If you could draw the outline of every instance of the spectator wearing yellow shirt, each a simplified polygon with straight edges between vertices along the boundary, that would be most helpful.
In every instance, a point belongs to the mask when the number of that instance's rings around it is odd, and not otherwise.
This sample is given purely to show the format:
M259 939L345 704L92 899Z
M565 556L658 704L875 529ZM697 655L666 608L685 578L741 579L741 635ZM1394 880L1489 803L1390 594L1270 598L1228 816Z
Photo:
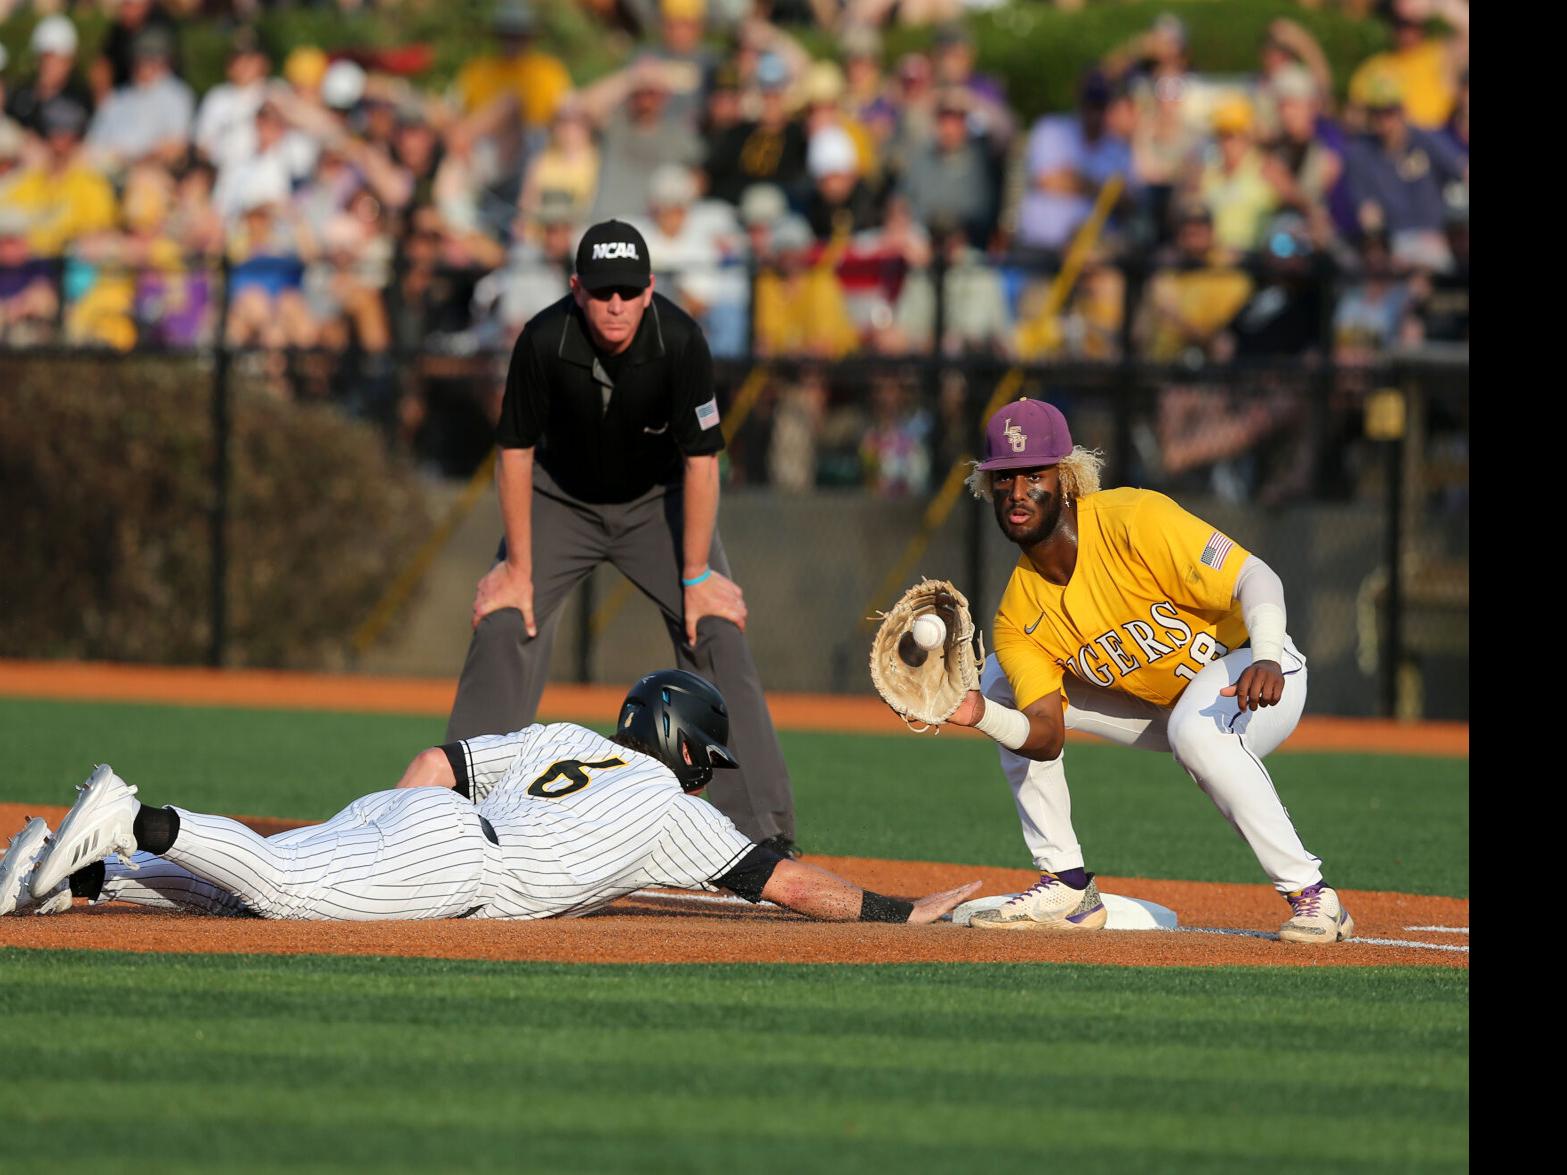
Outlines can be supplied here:
M128 170L121 207L122 230L93 234L77 241L72 265L81 264L76 277L86 286L71 304L65 320L66 338L73 343L108 346L121 351L133 349L141 337L137 317L138 291L156 286L161 295L157 300L170 316L183 312L189 292L185 284L180 245L166 227L174 199L174 182L167 170L157 163L141 163Z
M1149 283L1136 325L1136 335L1146 356L1161 363L1182 362L1195 371L1207 363L1225 363L1235 356L1236 342L1231 327L1255 288L1249 275L1232 265L1224 251L1216 247L1211 217L1206 207L1198 203L1180 207L1173 266L1157 274ZM1255 468L1242 458L1264 438L1291 423L1291 400L1250 394L1231 385L1214 386L1182 380L1161 386L1152 437L1154 444L1145 454L1154 476L1162 479L1202 471L1213 491L1232 501L1243 500L1254 488Z
M1233 266L1224 251L1216 246L1213 217L1205 203L1190 200L1178 210L1174 264L1153 276L1139 314L1136 332L1145 356L1164 363L1188 356L1200 361L1227 358L1224 331L1249 298L1253 284L1245 272Z
M792 356L837 359L856 349L859 340L834 269L838 250L831 248L816 250L810 227L801 219L789 216L771 231L775 265L757 275L755 287L755 350L762 356Z
M1254 118L1249 102L1236 96L1221 103L1212 115L1216 143L1203 164L1196 187L1212 213L1215 235L1219 246L1246 253L1258 247L1263 225L1279 204L1278 192L1270 180L1264 154L1253 141Z
M113 227L116 217L116 198L107 180L83 160L82 138L88 116L81 106L66 98L55 98L45 104L41 113L45 146L42 161L23 170L0 196L0 206L29 215L28 244L34 256L59 257L76 238Z
M519 200L519 212L530 220L536 215L546 194L552 192L567 199L569 207L568 218L579 223L585 221L593 205L598 186L600 157L592 136L592 124L587 112L578 102L568 99L559 106L552 120L548 142L529 166Z
M548 124L557 107L573 87L570 76L562 61L533 47L538 21L530 5L519 1L503 4L493 18L491 29L499 43L500 53L473 58L462 67L454 84L465 113L475 113L505 94L515 97L522 120L533 128Z
M1350 78L1349 99L1354 106L1368 107L1368 97L1379 78L1390 80L1402 92L1405 114L1411 124L1425 130L1439 130L1451 116L1457 102L1460 78L1468 67L1469 43L1469 6L1466 0L1393 0L1390 15L1394 48L1366 59ZM1427 36L1426 22L1436 16L1452 29L1451 36Z

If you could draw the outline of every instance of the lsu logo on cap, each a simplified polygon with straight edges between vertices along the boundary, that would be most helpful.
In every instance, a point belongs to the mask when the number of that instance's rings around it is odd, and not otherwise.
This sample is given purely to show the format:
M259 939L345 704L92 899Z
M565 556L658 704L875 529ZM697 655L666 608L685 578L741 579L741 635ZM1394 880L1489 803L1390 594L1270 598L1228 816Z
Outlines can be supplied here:
M1014 424L1007 418L1003 432L1014 452L1020 453L1025 451L1027 443L1027 437L1018 426Z
M639 260L636 245L631 242L606 242L593 244L592 259L596 261L600 260L621 259Z

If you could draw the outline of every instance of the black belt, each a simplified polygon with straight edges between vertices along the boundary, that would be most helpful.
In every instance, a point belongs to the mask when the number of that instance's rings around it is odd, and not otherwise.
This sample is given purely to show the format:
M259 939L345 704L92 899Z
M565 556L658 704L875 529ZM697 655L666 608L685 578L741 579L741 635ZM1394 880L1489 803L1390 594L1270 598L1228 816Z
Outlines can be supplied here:
M492 844L499 845L499 841L496 833L490 822L480 814L478 818L484 835Z

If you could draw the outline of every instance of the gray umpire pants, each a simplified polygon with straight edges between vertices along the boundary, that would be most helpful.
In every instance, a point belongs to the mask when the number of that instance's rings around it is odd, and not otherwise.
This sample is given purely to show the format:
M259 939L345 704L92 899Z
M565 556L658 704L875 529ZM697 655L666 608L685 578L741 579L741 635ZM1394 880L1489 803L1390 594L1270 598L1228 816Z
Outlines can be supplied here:
M731 725L729 745L740 765L739 770L717 770L705 794L747 836L759 842L779 834L794 839L795 825L791 783L745 636L735 624L712 616L700 621L694 650L685 643L681 579L682 491L660 487L633 502L615 505L585 504L566 495L543 470L535 466L532 503L534 611L538 636L529 639L518 609L502 609L485 616L472 636L446 732L447 742L517 730L533 722L548 677L552 647L563 603L593 569L607 560L659 607L672 641L676 666L712 680L727 701ZM708 562L726 577L730 569L716 528Z

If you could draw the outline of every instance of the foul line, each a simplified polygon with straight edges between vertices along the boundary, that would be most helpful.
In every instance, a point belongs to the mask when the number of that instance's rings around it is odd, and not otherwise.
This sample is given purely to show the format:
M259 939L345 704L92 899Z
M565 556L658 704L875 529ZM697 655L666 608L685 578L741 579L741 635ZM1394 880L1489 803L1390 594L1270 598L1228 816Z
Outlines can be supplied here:
M1431 950L1456 953L1470 953L1468 945L1463 946L1422 942L1421 941L1354 936L1343 941L1357 944ZM1176 932L1249 937L1270 940L1278 940L1278 933L1236 928L1178 927L1174 928Z
M751 903L737 896L703 894L649 889L636 891L631 897L658 900L678 904L780 908L769 902ZM1433 950L1454 953L1470 953L1468 945L1440 944L1409 940L1355 936L1344 941L1364 945ZM1183 933L1237 936L1271 940L1278 940L1277 933L1239 928L1178 927L1173 930ZM1468 934L1468 928L1442 927L1406 927L1406 930L1459 933Z

